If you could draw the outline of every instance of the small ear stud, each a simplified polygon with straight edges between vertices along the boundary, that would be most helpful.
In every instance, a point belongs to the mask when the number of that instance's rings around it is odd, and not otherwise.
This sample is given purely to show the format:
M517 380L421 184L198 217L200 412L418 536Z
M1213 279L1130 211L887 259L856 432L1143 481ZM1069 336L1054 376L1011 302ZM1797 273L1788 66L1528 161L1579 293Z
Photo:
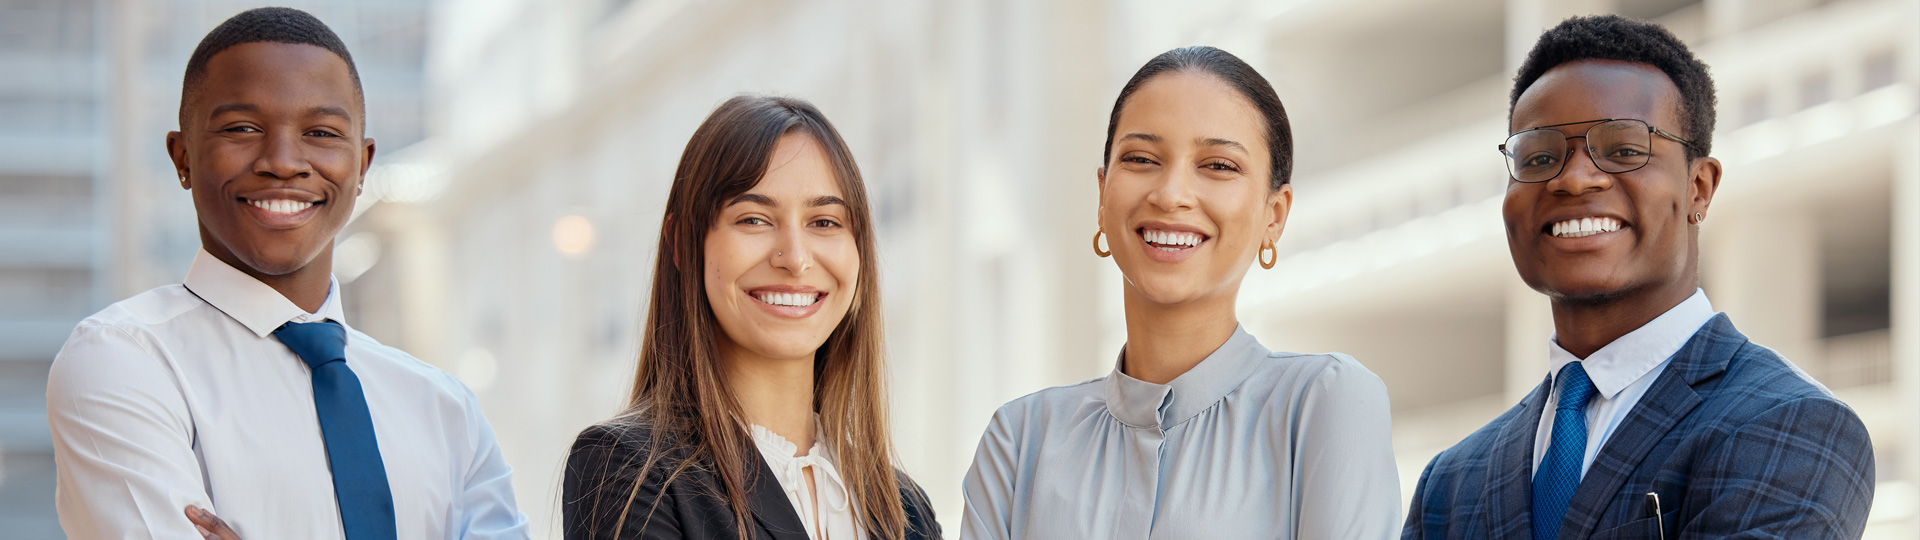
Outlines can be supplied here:
M1703 213L1699 212L1695 212L1692 217L1693 217L1693 223L1698 224L1704 222L1704 217Z

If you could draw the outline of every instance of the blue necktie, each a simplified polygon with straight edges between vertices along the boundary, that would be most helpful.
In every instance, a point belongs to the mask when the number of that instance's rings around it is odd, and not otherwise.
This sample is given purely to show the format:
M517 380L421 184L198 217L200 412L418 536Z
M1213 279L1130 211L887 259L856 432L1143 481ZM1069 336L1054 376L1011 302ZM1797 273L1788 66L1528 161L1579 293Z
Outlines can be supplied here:
M315 407L329 461L334 489L343 527L347 540L396 540L397 530L393 500L360 380L348 366L344 357L346 333L341 325L331 320L315 323L286 323L272 333L310 367Z
M1551 442L1532 483L1532 527L1534 540L1553 540L1557 537L1563 517L1582 477L1581 468L1587 444L1587 426L1584 412L1594 391L1594 387L1580 362L1572 362L1563 367L1554 381L1560 385L1560 394L1556 409Z

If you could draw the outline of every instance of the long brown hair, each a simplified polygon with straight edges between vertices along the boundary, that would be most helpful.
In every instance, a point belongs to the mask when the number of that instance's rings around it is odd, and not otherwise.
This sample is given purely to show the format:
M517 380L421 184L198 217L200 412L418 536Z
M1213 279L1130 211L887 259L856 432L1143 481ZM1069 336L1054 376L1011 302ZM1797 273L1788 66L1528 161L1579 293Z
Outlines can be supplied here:
M846 202L861 262L851 308L814 356L814 409L838 459L836 464L870 535L880 538L903 538L908 526L901 489L904 476L896 477L887 419L881 305L871 212L859 169L837 130L808 102L794 98L742 95L722 103L697 129L682 154L667 203L637 371L627 409L608 424L649 430L641 475L668 469L665 482L671 484L689 469L709 470L719 481L722 493L715 494L730 504L741 539L750 538L749 484L756 481L776 481L748 468L750 452L757 451L743 427L744 414L726 382L717 347L718 326L703 280L705 237L726 202L750 190L762 179L780 137L790 134L810 135L824 150ZM636 482L615 519L615 537L628 516L651 516L653 508L633 508L640 482Z

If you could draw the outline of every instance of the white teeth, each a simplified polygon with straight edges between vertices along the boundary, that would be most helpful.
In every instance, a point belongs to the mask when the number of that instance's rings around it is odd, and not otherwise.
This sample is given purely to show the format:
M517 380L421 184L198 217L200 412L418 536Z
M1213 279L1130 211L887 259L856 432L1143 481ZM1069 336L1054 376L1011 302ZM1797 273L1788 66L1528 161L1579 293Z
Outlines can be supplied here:
M1155 244L1163 250L1171 251L1175 249L1160 246L1198 246L1201 242L1201 237L1198 233L1167 231L1145 230L1144 237L1150 243Z
M1621 225L1618 220L1607 217L1588 217L1578 219L1568 220L1552 224L1550 228L1551 234L1557 237L1576 238L1620 230Z
M803 307L811 305L818 301L818 295L809 293L780 293L767 292L755 294L756 298L768 304L793 307Z
M274 199L272 200L250 200L249 203L268 212L287 214L296 213L313 206L313 203L281 199Z

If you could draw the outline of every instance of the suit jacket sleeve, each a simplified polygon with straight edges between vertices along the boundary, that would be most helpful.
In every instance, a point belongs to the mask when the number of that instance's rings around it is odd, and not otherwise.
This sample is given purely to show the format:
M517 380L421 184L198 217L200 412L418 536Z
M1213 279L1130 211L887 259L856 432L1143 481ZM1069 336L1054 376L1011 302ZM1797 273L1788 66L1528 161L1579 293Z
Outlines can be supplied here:
M643 470L646 449L630 437L623 437L613 428L596 425L582 432L576 440L567 461L563 482L562 512L564 537L568 540L678 540L684 536L672 498L664 495L664 477Z
M1680 538L1776 538L1821 539L1859 538L1863 533L1872 497L1874 474L1872 447L1865 427L1850 408L1829 396L1794 398L1771 408L1729 434L1710 451L1688 485L1690 501L1706 501L1705 506L1687 512L1693 517L1680 532Z
M1425 536L1424 523L1425 513L1425 491L1428 486L1428 480L1434 469L1434 465L1440 459L1437 455L1424 469L1416 485L1407 513L1401 534L1402 540L1423 540Z
M117 326L86 322L76 329L55 359L48 377L47 410L56 467L56 507L62 528L70 538L199 538L184 512L186 506L193 504L217 513L203 484L203 472L193 448L195 435L191 416L175 370L148 340ZM241 524L234 524L237 532L246 533Z

